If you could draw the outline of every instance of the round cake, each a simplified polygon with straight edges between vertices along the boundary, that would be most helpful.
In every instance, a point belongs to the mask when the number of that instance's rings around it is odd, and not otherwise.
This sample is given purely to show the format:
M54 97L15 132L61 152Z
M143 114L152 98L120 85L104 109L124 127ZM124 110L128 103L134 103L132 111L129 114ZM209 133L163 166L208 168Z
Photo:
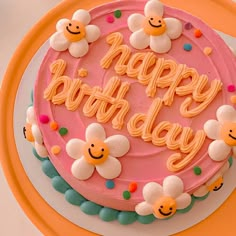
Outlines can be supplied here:
M82 211L88 214L98 214L102 220L109 221L117 219L123 224L128 224L138 219L142 223L150 223L155 219L168 219L178 212L182 213L190 210L196 200L203 200L213 191L219 191L223 184L223 176L231 165L236 143L236 112L232 104L236 102L231 92L235 89L233 83L236 61L231 51L214 31L200 20L182 11L165 6L157 0L143 1L129 1L115 2L99 6L90 11L79 9L68 19L60 19L56 25L55 32L50 39L50 47L40 67L33 93L33 105L28 108L24 132L26 139L33 144L35 153L43 162L45 172L52 177L58 176L63 183L63 188L57 182L55 188L64 193L70 203L81 206Z

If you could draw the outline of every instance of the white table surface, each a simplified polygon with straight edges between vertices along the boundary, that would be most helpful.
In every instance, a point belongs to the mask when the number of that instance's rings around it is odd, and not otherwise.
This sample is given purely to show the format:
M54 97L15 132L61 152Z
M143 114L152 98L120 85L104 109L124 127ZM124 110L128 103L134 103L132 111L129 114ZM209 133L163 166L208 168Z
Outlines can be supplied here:
M60 2L60 0L0 0L0 27L1 31L0 38L1 51L0 54L0 78L3 78L6 68L17 46L21 41L23 37L29 30L47 11ZM42 235L36 227L28 220L26 216L19 206L12 194L8 186L1 168L0 169L0 236L40 236Z
M0 79L4 77L4 73L12 55L23 37L29 30L47 11L60 2L60 0L0 0L0 27L1 31L0 42L1 47L0 58ZM40 236L41 234L31 222L27 218L14 198L8 186L1 168L0 169L0 236ZM228 40L232 47L236 48L236 40L232 38Z

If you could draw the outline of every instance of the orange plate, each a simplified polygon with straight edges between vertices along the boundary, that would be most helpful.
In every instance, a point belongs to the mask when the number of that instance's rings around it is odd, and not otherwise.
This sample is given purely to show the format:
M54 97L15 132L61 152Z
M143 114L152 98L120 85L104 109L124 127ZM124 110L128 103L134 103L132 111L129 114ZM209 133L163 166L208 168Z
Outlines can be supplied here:
M23 40L14 55L10 63L2 84L0 106L1 110L0 125L1 134L0 139L0 156L4 172L11 188L17 200L27 215L36 226L41 230L44 235L71 236L79 235L88 236L97 235L75 225L60 215L53 209L42 199L29 180L24 170L18 155L14 138L13 119L14 104L19 84L26 68L32 58L36 52L55 30L55 25L59 18L71 16L75 10L82 8L89 9L103 3L109 2L110 0L69 0L64 1L51 11L35 26ZM165 4L183 9L199 17L216 29L236 37L236 30L235 26L236 18L236 5L229 0L163 0ZM234 191L224 204L208 218L200 223L182 232L177 234L178 236L223 235L231 236L236 235L236 228L234 228L235 221L233 216L236 211L236 192ZM43 32L35 37L35 32ZM19 58L22 63L19 64Z

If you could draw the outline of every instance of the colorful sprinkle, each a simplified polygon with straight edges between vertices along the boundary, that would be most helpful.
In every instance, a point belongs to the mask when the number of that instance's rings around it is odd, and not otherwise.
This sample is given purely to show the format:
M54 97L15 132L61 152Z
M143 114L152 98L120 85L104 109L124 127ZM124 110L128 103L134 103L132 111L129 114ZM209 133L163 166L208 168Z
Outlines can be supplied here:
M123 198L127 200L130 199L131 195L129 191L124 191L123 194Z
M235 86L232 84L228 85L227 88L228 92L234 92L235 90Z
M57 130L58 129L58 125L57 122L53 121L50 123L50 126L51 130Z
M187 43L186 44L185 43L183 47L185 51L191 51L192 49L192 45Z
M61 147L57 145L55 145L51 147L51 152L56 155L60 153L61 149Z
M209 47L205 47L203 51L205 55L209 56L212 52L212 48Z
M81 77L87 77L88 75L88 70L84 68L80 68L78 71L78 76Z
M194 35L196 38L200 38L202 35L202 33L200 29L195 29L194 31Z
M116 10L114 13L114 15L116 18L120 18L122 14L120 10Z
M190 22L187 22L184 26L185 29L188 30L192 29L193 26L192 25Z
M108 23L113 23L115 19L114 18L112 15L108 15L106 19Z
M113 180L107 180L106 183L106 187L109 189L113 189L115 186L115 184Z
M130 183L128 188L131 193L135 192L137 189L137 183L136 182L132 182Z
M236 95L232 95L234 96L231 96L231 102L234 104L236 104Z
M68 129L63 127L59 129L59 132L61 136L63 136L67 134L68 133Z
M201 175L202 171L200 167L199 166L195 166L194 169L195 176L196 175Z
M49 117L46 115L40 115L39 117L39 121L44 124L47 124L49 121Z

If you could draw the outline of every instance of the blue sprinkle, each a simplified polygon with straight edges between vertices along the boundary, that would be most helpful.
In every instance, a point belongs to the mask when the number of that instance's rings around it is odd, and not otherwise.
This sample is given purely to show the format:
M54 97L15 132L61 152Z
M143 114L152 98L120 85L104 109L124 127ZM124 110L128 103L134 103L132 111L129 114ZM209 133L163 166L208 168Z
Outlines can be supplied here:
M113 189L115 186L115 184L113 180L107 180L106 183L106 187L109 189Z
M192 49L192 45L187 43L186 44L185 43L183 47L185 51L191 51Z

